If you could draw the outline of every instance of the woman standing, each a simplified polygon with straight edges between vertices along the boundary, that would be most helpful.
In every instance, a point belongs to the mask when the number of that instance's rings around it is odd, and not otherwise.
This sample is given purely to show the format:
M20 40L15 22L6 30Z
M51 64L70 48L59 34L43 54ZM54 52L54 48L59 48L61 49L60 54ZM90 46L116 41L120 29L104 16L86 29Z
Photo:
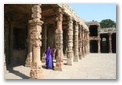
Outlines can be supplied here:
M46 68L49 69L53 69L54 68L53 61L52 50L49 46L46 52Z

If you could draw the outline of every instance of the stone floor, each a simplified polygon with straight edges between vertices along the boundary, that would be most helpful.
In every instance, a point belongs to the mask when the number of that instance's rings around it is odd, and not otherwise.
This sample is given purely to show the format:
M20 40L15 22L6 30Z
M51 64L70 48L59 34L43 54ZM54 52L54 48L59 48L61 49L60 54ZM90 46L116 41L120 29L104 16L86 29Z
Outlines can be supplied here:
M88 55L84 58L83 59L73 63L73 66L71 66L63 65L63 69L62 71L58 71L50 70L43 68L43 72L45 79L116 79L116 54L90 54ZM28 79L29 77L30 68L29 67L25 67L21 65L22 66L18 66L10 69L9 71L5 72L3 73L5 73L4 78L7 79ZM65 64L66 60L64 57L64 62ZM44 63L43 64L44 66Z

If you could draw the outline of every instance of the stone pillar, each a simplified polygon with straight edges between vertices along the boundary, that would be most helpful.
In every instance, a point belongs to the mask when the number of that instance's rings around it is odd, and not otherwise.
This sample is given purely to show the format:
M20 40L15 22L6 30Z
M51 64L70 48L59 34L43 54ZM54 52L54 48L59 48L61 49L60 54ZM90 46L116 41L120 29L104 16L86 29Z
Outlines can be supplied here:
M102 53L100 51L100 42L101 38L100 40L100 34L98 34L98 53Z
M79 58L78 49L78 22L75 22L75 31L74 36L75 34L74 45L74 57L73 61L76 62L78 62L78 56Z
M62 33L63 35L62 26L63 17L61 8L58 8L57 11L57 28L55 34L56 32L55 39L56 43L55 41L56 45L56 49L57 53L56 60L56 65L54 69L54 70L58 71L62 71L62 55L63 51L62 53L63 49L62 50L63 44L62 46L63 42L63 37Z
M79 30L79 58L81 61L82 57L82 25L80 25Z
M84 28L82 31L82 56L84 57L85 56L84 47L84 40L85 42L84 35Z
M42 67L40 59L40 46L42 45L40 39L41 41L41 35L40 35L42 31L42 27L43 21L40 20L41 16L41 7L40 9L41 5L34 4L32 7L32 20L29 20L30 28L29 28L31 31L30 38L30 42L32 46L32 60L30 74L30 78L33 79L43 79L44 77L42 71Z
M112 38L111 37L112 33L109 33L109 53L112 53Z
M72 65L73 51L73 22L71 17L69 17L69 21L68 26L69 26L68 31L68 43L67 56L67 65Z
M43 31L44 29L43 33L44 31L43 36L43 45L42 43L43 47L42 58L42 62L45 63L46 61L46 49L47 45L46 47L47 43L47 23L45 21L44 26L44 27Z
M86 55L86 28L84 31L84 55Z

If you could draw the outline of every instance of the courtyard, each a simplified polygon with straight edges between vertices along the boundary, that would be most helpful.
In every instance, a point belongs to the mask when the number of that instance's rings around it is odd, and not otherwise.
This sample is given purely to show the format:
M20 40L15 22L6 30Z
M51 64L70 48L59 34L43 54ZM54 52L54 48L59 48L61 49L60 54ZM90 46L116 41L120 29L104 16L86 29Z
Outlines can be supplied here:
M63 60L64 65L62 66L63 70L61 71L53 71L55 70L45 69L44 67L45 63L42 63L42 68L44 76L44 79L115 79L117 78L116 73L117 73L117 69L116 64L117 66L116 60L117 62L117 58L116 54L110 53L91 53L89 54L77 62L73 62L73 65L71 66L65 65L66 61L66 57L64 57L64 62ZM4 76L5 79L27 79L29 78L30 68L31 67L26 67L22 65L14 67L9 67L11 68L3 73L5 73ZM55 62L54 60L54 64L55 66Z

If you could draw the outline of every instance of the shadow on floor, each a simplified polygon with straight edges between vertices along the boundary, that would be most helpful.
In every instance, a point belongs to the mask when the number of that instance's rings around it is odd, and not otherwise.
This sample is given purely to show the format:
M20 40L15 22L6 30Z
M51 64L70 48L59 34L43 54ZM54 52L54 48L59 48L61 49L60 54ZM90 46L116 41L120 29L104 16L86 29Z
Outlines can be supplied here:
M29 77L22 73L13 69L13 67L9 67L7 70L11 73L15 74L17 76L21 77L23 79L29 79Z

